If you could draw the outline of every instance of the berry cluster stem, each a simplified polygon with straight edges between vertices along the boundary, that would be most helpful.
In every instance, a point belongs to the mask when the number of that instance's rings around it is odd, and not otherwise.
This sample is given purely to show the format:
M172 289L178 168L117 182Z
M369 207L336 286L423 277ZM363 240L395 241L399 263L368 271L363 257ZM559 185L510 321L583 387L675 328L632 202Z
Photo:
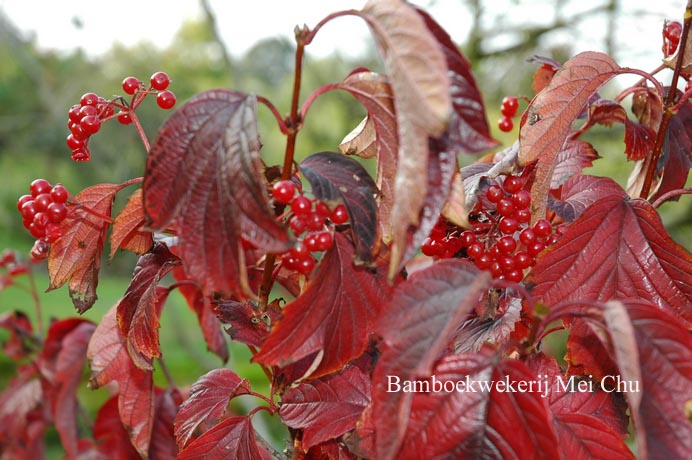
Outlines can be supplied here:
M33 272L30 268L27 272L28 277L30 286L29 288L34 304L36 312L36 318L37 330L40 337L44 337L44 328L42 314L42 306L40 298L38 292Z
M664 110L657 134L656 142L653 149L645 160L647 167L645 179L640 194L640 198L644 199L648 199L656 171L658 162L662 153L663 147L668 126L671 118L675 113L673 109L677 92L676 88L680 75L685 53L686 44L692 22L692 2L689 2L686 8L683 29L673 75L669 91L665 98L664 105Z

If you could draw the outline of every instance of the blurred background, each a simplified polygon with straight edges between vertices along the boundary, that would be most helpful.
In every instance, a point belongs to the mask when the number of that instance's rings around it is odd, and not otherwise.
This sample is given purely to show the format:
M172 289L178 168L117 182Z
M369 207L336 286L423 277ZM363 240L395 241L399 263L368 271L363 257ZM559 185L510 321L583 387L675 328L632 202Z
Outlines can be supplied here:
M67 134L67 110L87 91L109 98L122 94L121 81L129 75L145 81L159 69L168 73L179 104L197 92L223 86L266 96L284 113L288 110L293 74L293 27L304 24L312 26L332 11L363 7L364 1L336 0L328 2L317 0L231 2L220 0L143 0L136 2L65 0L57 2L30 0L0 0L0 248L13 247L26 257L34 239L23 229L16 207L17 197L28 192L29 182L38 177L65 184L72 193L99 182L117 183L144 174L145 152L133 127L108 122L89 142L93 159L87 163L73 163L65 141ZM562 62L581 50L600 50L613 56L620 65L652 70L661 63L661 31L665 18L682 21L686 0L418 0L411 2L426 9L444 26L470 60L485 100L494 136L509 145L517 133L503 134L496 127L501 100L504 95L531 96L531 80L535 66L526 59L539 54ZM337 19L324 28L307 50L302 97L320 85L341 80L353 67L383 68L363 21L349 17ZM203 373L222 364L206 351L193 317L179 298L173 298L162 317L162 348L178 385L187 386ZM335 150L341 140L365 115L362 109L347 93L330 92L314 104L298 139L298 159L320 150ZM588 137L602 156L591 173L615 177L623 186L633 165L624 162L622 125L595 129ZM97 320L125 292L136 258L123 252L103 267L98 302L85 316ZM674 239L692 249L692 200L684 197L681 204L663 205L660 209ZM260 126L266 163L280 163L285 142L268 111L260 107ZM137 112L151 141L169 113L158 108L151 97ZM46 317L64 317L74 313L65 289L41 296ZM32 298L20 288L0 290L0 314L13 308L32 312ZM244 376L263 378L257 367L249 365L247 351L234 349L231 366ZM0 390L4 387L15 366L0 353ZM609 84L601 94L611 96L629 80L623 77ZM84 397L96 407L105 392L85 392ZM48 284L44 271L36 268L40 291ZM476 157L461 155L462 164L472 162ZM116 208L125 203L127 192L116 203ZM667 83L671 76L665 72L658 76Z

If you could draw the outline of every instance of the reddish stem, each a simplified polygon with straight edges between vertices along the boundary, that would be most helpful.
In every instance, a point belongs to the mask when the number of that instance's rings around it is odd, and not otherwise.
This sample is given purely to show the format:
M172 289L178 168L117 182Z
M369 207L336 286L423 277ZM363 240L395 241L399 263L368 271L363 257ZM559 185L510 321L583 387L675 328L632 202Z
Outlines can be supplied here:
M352 8L351 10L346 10L340 11L330 14L317 23L303 38L303 44L308 45L311 43L315 36L318 32L325 24L334 19L341 16L347 16L352 15L357 16L361 16L361 12Z
M692 188L685 188L679 189L669 191L660 196L652 205L655 208L657 208L666 201L679 196L690 194L692 194Z
M40 298L38 292L32 269L29 267L27 270L27 275L29 280L30 288L30 292L35 305L37 326L38 333L40 337L44 338L44 328L42 316L42 307Z
M310 107L315 100L321 95L325 93L338 88L338 84L333 83L324 85L312 92L306 100L300 110L299 118L304 122Z
M276 119L280 129L281 133L285 135L288 134L288 129L284 120L278 110L272 102L262 96L257 96L257 101L262 104L266 106L272 113Z

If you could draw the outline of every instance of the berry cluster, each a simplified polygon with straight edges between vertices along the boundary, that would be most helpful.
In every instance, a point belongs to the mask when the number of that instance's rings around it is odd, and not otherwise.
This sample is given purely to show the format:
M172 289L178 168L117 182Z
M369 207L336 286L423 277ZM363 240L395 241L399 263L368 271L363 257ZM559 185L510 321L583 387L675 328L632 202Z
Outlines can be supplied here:
M513 129L514 125L512 118L516 115L519 106L517 97L513 96L507 96L503 98L501 106L501 114L503 115L498 121L498 126L501 131L505 132L509 132Z
M530 227L531 215L530 211L531 197L529 192L523 188L523 179L518 176L505 176L501 185L492 185L485 191L486 209L481 208L471 216L473 230L463 230L441 218L423 243L421 250L426 255L440 258L463 257L471 259L479 269L490 271L495 278L518 282L524 278L524 270L535 264L535 257L548 246L556 243L562 232L561 227L556 228L554 234L552 224L543 218Z
M60 224L68 214L66 204L69 194L66 188L61 184L52 185L44 179L35 179L30 185L30 194L21 196L17 203L17 207L23 218L23 226L37 239L32 250L32 256L36 261L47 257L49 245L54 242L62 236Z
M126 125L132 123L133 119L131 114L148 94L156 94L157 103L159 107L166 110L171 109L176 103L176 98L173 92L167 89L170 83L170 79L166 73L160 71L153 74L150 79L150 85L147 89L145 84L136 78L131 76L124 79L122 85L123 91L132 97L128 106L121 97L108 100L91 92L84 94L80 100L80 104L73 105L68 112L68 126L70 133L66 140L66 144L72 151L72 159L77 162L88 161L91 155L88 146L90 136L97 133L100 129L103 122L116 117L120 123ZM118 113L114 113L117 107Z
M297 186L292 180L282 180L275 183L272 188L272 196L275 202L281 205L288 205L292 214L288 221L289 228L299 240L294 247L282 255L282 263L286 268L294 270L305 275L310 275L316 264L316 260L312 254L327 251L332 247L334 241L332 231L324 227L329 222L335 225L343 225L349 221L349 216L346 208L343 204L339 204L332 210L323 202L319 200L312 200L300 193L296 195Z
M682 32L682 24L678 21L666 21L664 26L663 35L663 41L662 50L665 58L666 58L674 54L678 47Z

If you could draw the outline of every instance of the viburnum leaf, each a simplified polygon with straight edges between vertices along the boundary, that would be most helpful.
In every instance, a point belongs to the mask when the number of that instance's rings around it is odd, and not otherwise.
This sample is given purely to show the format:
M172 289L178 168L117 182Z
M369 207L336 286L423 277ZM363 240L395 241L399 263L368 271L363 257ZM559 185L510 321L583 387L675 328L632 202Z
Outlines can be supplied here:
M541 56L535 55L528 59L529 62L541 64L536 70L533 77L532 86L534 93L538 93L548 86L548 85L557 71L561 68L561 64L553 59Z
M502 299L504 311L499 317L483 319L478 317L467 320L460 326L455 334L454 341L454 348L456 353L473 352L478 352L485 343L498 344L504 343L510 336L515 327L516 322L519 321L522 307L521 304L521 299L515 298Z
M447 143L447 148L455 153L459 151L470 153L478 153L496 147L500 143L491 137L481 94L471 70L471 63L459 50L447 32L425 11L416 7L417 13L423 18L426 26L436 39L445 56L450 82L449 88L452 105L452 111L446 131Z
M547 87L537 94L524 114L519 137L520 147L518 158L521 164L529 164L538 159L537 174L531 190L532 198L533 220L544 217L548 193L557 156L571 129L573 121L580 115L592 95L606 82L619 73L619 67L615 61L606 54L594 52L582 52L569 60L553 77Z
M403 380L431 376L434 363L449 344L456 329L476 305L482 293L489 286L489 275L476 269L471 263L457 259L448 259L416 272L396 288L382 315L378 318L376 332L382 336L382 353L373 374L373 420L376 433L376 452L379 459L393 458L399 450L407 428L411 407L412 393L387 392L388 379L397 377Z
M569 226L561 239L539 256L533 270L535 287L534 294L545 305L553 305L566 300L593 301L606 301L610 299L638 298L648 300L663 308L677 313L687 325L692 324L692 255L670 238L656 211L646 200L631 200L617 196L606 196L590 206Z
M377 233L377 207L375 199L377 188L373 180L363 166L354 159L339 153L331 152L320 152L307 157L299 165L299 169L310 184L315 197L324 202L334 204L343 202L348 211L356 248L356 254L360 262L367 263L371 262L379 241Z
M240 460L263 460L263 456L257 444L250 418L245 416L236 416L225 419L188 444L186 448L180 451L177 460L229 460L229 453L232 453L230 458Z
M655 199L667 192L684 187L686 183L692 163L692 104L686 103L681 106L677 113L673 114L670 118L663 149L662 168L659 174L662 174L661 182L656 193L652 199Z
M316 445L339 436L354 429L361 414L370 401L371 382L368 376L356 366L347 366L343 371L325 376L315 380L310 380L288 389L283 394L281 407L279 413L282 421L289 427L303 430L302 444L304 449L308 449Z
M156 242L150 251L140 257L134 271L132 279L125 294L117 304L117 321L123 336L127 338L127 346L134 363L139 367L146 370L151 370L151 359L161 356L158 331L159 327L160 305L160 294L157 289L158 282L180 262L178 258L172 254L164 243ZM146 359L139 359L140 354Z
M179 265L173 268L173 276L178 282L178 290L186 300L189 307L196 315L208 349L221 358L223 362L227 362L229 358L227 342L222 331L221 323L214 312L209 297L203 295L201 290L195 285L183 281L189 280L186 275L182 266Z
M274 325L270 334L253 360L268 365L286 366L316 352L320 352L319 362L312 376L316 378L339 369L345 364L361 355L366 349L376 316L389 296L391 290L380 269L375 272L353 265L353 244L341 233L335 233L334 245L323 257L316 273L300 296L283 309L283 319Z
M608 348L610 343L607 335L600 324L595 324L591 321L577 319L568 321L570 333L567 342L567 352L564 358L569 365L568 375L592 375L594 379L599 380L608 375L614 375L618 373L617 365L612 358Z
M168 119L151 148L144 179L144 205L148 227L160 231L172 226L179 238L179 252L188 273L202 288L205 295L215 292L238 293L247 288L246 268L241 262L241 237L264 251L281 253L292 247L286 229L277 222L269 206L259 153L261 146L257 129L256 96L221 89L203 92L186 102Z
M587 208L600 199L605 196L616 196L624 198L628 195L616 182L609 178L605 177L598 177L587 175L577 174L570 177L562 186L560 200L550 198L548 202L549 208L567 222L572 222L582 214Z
M557 188L564 183L570 178L580 174L584 168L592 166L594 160L599 158L598 154L591 144L584 141L568 139L563 145L557 156L550 187L552 189Z
M396 172L396 161L399 143L396 114L391 87L386 76L364 70L353 72L338 84L338 88L348 91L364 106L368 113L368 119L372 121L376 134L377 164L377 171L376 184L380 192L379 197L378 221L383 241L390 243L392 238L391 219L391 212L394 201L394 184Z
M97 450L109 458L123 460L141 460L141 456L131 443L129 436L122 423L118 411L118 396L116 395L107 400L99 410L95 419L93 429L93 433L94 439L97 443Z
M442 359L434 369L434 380L425 379L433 390L436 381L440 386L436 391L417 393L413 396L407 433L397 459L444 458L456 458L486 460L500 459L507 460L554 460L560 458L556 436L551 424L551 418L542 394L537 391L518 391L519 381L527 384L538 381L537 377L523 362L516 360L502 361L487 347L480 353L452 355ZM463 385L464 391L456 390L459 383Z
M114 220L110 241L111 246L110 257L112 259L118 249L129 250L139 255L143 254L149 250L153 244L153 238L152 233L140 230L145 224L145 218L142 197L142 188L135 191L129 198L127 203Z
M155 417L149 454L152 460L176 460L178 449L174 434L174 421L179 408L182 397L179 390L172 388L164 390L157 388L155 402Z
M356 460L360 457L355 456L342 442L333 440L313 447L305 454L305 460Z
M91 366L90 388L98 388L115 381L118 385L118 410L122 423L128 431L131 442L141 456L146 457L149 450L154 418L154 398L153 375L151 371L141 369L135 365L126 347L126 341L121 332L116 319L117 307L113 306L104 316L91 337L87 351L87 357Z
M221 368L212 370L197 380L191 387L189 396L183 403L175 418L174 427L175 438L179 448L182 449L187 445L195 431L203 423L220 419L225 413L228 402L236 396L250 393L250 384L246 379L242 379L230 369Z
M40 404L44 397L41 383L37 376L37 369L32 363L17 367L16 375L12 377L0 394L0 442L0 447L4 453L14 448L19 448L26 438L31 437L32 411L37 410L41 411ZM43 415L39 415L39 419L46 425ZM39 435L43 435L42 431Z
M79 438L78 429L78 412L77 389L81 382L82 372L86 363L86 351L89 340L96 327L91 321L79 318L69 318L52 323L44 343L44 348L37 361L38 366L42 375L43 392L44 398L50 401L51 414L62 445L68 457L73 457L77 455Z
M20 311L9 311L0 315L0 328L6 329L9 333L9 337L2 345L3 352L10 358L14 360L19 360L26 356L31 350L31 343L33 342L35 346L39 346L38 339L33 337L33 327L28 316Z
M96 291L103 247L107 233L112 206L115 195L123 186L114 184L99 184L83 190L74 199L74 203L67 203L68 213L60 225L63 236L52 244L48 258L48 271L50 279L49 290L59 288L69 280L69 293L73 303L79 313L83 313L93 305L97 298Z
M530 359L528 364L533 372L545 386L550 411L552 415L552 424L557 436L557 441L560 447L560 460L631 460L634 456L625 443L627 436L627 418L625 414L625 407L620 398L600 389L600 385L594 384L594 391L570 391L569 381L560 371L555 361L540 354Z
M267 337L271 329L271 325L278 321L281 317L281 308L274 304L269 304L264 312L260 311L256 304L250 301L239 302L231 300L217 302L215 307L215 311L221 321L230 325L226 332L230 335L231 339L255 347L260 347L265 337Z
M339 146L339 150L346 155L355 155L367 159L376 157L378 148L377 143L377 135L375 122L372 116L368 115L350 133L345 136ZM391 118L395 119L393 113Z

